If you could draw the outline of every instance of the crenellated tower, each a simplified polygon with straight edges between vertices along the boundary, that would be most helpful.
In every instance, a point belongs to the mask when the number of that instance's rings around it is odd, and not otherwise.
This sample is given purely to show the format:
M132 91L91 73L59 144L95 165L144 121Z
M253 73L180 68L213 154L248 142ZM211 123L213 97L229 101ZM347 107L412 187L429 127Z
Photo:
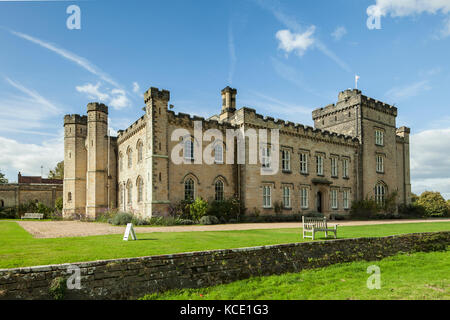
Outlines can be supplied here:
M87 133L87 117L78 115L66 115L64 118L64 164L63 207L63 218L72 218L84 216L86 211L86 181L87 159L87 152L85 144Z
M146 162L146 172L145 185L146 195L144 200L145 204L145 217L151 217L154 215L163 215L167 213L170 204L169 197L169 185L168 168L169 164L168 137L169 132L168 127L168 103L170 99L170 92L166 90L161 90L152 87L144 93L144 97L146 105L146 117L147 121L146 130L146 137L147 145L145 146Z
M107 210L108 206L108 155L111 151L108 147L108 107L103 104L97 103L89 103L87 107L87 136L86 140L87 150L87 178L86 189L87 193L86 200L86 215L88 219L95 219L98 214Z

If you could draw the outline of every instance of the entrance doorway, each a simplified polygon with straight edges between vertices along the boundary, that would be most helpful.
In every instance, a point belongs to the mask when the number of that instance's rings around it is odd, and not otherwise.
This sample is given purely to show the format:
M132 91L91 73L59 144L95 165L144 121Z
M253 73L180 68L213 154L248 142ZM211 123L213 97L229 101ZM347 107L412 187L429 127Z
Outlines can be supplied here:
M320 192L317 192L317 196L316 198L317 204L316 202L317 212L322 213L322 192L318 191Z

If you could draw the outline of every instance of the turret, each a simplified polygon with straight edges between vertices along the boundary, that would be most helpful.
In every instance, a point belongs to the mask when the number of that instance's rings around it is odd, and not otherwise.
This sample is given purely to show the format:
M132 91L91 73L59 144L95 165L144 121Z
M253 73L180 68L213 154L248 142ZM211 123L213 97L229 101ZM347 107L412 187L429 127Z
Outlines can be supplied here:
M63 218L70 218L85 216L86 198L86 181L87 159L87 154L85 145L85 141L87 133L87 117L78 115L66 115L64 118L64 173L63 196Z
M226 120L227 119L234 115L234 114L236 110L236 100L237 90L229 87L230 86L228 86L221 91L222 101L222 108L220 116L220 121Z
M87 106L87 137L86 141L87 149L87 181L86 214L88 219L95 219L98 214L108 209L108 152L110 151L108 147L108 137L107 133L108 127L108 106L98 103L89 103Z
M145 197L145 217L152 217L156 212L159 216L167 213L170 205L168 191L169 187L168 172L169 163L168 142L168 118L167 114L170 97L170 92L166 90L161 90L152 87L144 93L147 124L146 127L146 140L147 144L144 151L146 155L146 178L144 183Z

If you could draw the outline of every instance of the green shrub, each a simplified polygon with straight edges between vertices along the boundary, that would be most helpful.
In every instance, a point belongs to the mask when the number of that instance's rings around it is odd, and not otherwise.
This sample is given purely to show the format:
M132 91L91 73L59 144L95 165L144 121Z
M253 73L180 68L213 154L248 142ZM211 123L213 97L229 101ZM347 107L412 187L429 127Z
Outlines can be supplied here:
M0 219L15 219L19 218L19 217L15 208L1 208L0 211Z
M59 211L60 212L62 212L63 208L63 197L58 197L55 201L55 209Z
M209 206L207 211L207 215L216 216L223 223L225 223L231 219L239 220L242 211L239 200L235 198L229 198L231 199L226 199L222 201L215 201L211 202Z
M169 216L175 218L186 219L190 219L190 205L193 201L187 201L183 200L173 205L171 204L169 207Z
M279 201L275 201L274 204L274 211L276 215L278 215L282 213L283 206L281 202Z
M60 277L55 277L51 282L49 289L49 293L52 298L56 300L62 300L64 297L66 289L66 282L64 278Z
M342 220L346 220L346 216L345 216L341 214L332 213L331 215L330 213L330 218L331 220L335 220L339 221Z
M207 225L214 225L219 224L219 219L217 217L213 216L203 216L200 220L200 224Z
M309 212L304 215L306 217L323 218L324 216L324 214L319 212Z
M110 223L114 225L127 225L127 224L132 222L133 218L133 215L130 213L126 213L120 212L122 213L117 213L115 216L110 219Z
M369 219L380 212L380 208L374 199L370 199L366 198L365 200L353 201L352 204L350 212L350 217L353 218Z
M177 219L176 221L175 219L175 224L178 225L193 225L196 223L192 220L188 219Z
M424 208L416 203L411 203L413 204L405 205L403 204L399 205L398 210L399 214L404 217L419 218L423 217L425 216L425 212Z
M422 207L424 211L426 216L431 217L442 217L448 214L448 207L446 202L442 196L439 192L434 192L426 191L421 194L419 199L414 203Z
M189 205L190 213L190 218L195 221L199 221L202 217L206 215L208 208L208 202L199 197L197 197L194 202Z

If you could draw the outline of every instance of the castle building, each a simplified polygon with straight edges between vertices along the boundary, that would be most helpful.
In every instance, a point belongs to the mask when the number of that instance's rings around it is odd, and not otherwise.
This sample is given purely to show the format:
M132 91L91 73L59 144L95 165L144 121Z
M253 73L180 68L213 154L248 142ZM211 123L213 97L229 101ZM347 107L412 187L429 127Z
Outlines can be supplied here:
M396 126L397 108L365 96L358 90L345 90L339 94L337 103L313 111L314 128L263 116L246 107L236 109L236 90L226 86L222 91L222 112L207 119L171 111L169 91L150 88L145 94L145 114L125 130L119 131L117 137L108 136L108 109L104 104L90 103L87 107L87 116L66 115L64 119L65 144L64 217L84 216L92 220L106 210L115 208L147 217L167 215L172 204L199 197L211 201L237 197L249 213L257 210L261 214L273 214L275 206L281 206L283 214L314 212L348 214L352 201L371 198L382 204L389 195L395 193L397 204L409 204L411 195L409 141L410 128ZM240 148L236 140L224 140L229 131L240 132L252 130L260 135L264 129L269 131L266 146L256 148L260 162L249 162L252 153L250 139L245 135L245 146ZM273 174L261 174L263 167L280 166ZM206 163L196 160L209 152L213 160ZM278 148L269 133L278 128ZM240 151L245 156L246 162L235 161ZM279 161L270 163L274 152L279 154ZM175 159L178 154L184 159L181 163ZM208 132L215 132L214 138Z

